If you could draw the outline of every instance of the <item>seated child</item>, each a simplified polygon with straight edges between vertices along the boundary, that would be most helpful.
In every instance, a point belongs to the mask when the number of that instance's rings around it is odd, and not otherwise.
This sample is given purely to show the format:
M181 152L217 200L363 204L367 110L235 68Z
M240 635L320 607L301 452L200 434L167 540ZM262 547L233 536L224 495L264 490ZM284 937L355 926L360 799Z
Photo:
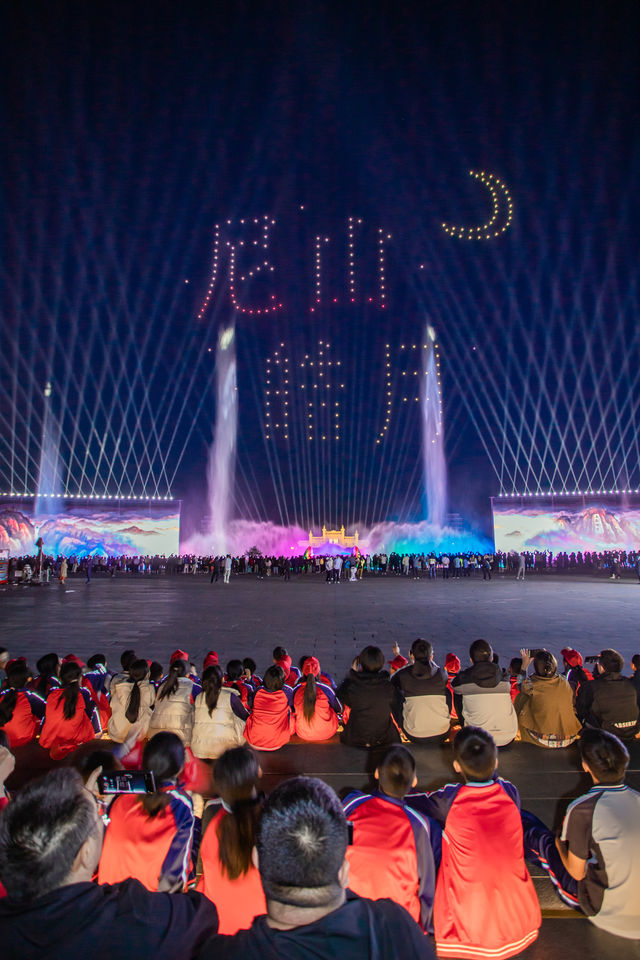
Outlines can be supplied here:
M215 770L215 786L220 798L207 804L207 814L211 812L213 816L205 830L200 851L203 873L197 888L216 904L219 917L219 933L231 935L242 929L250 927L255 917L266 913L266 904L258 871L252 862L252 848L256 845L257 830L261 807L261 795L258 790L261 771L253 752L246 745L227 750L219 757Z
M292 660L283 646L276 646L273 650L273 663L282 667L285 675L285 682L289 687L294 687L301 675L301 671L296 667L292 666Z
M389 898L403 906L424 929L433 931L431 920L436 879L436 871L431 838L439 852L441 832L437 825L405 804L404 799L406 792L417 785L415 759L406 747L397 745L388 749L374 775L379 784L379 791L369 794L353 791L343 801L347 818L353 825L353 840L346 850L349 867L349 888L360 896L372 899Z
M522 827L518 792L514 785L497 777L498 753L494 739L484 729L467 726L454 739L454 770L464 778L464 783L450 784L428 795L410 795L406 800L413 808L439 822L443 828L442 859L438 874L434 903L434 917L436 948L439 957L468 958L472 960L488 955L499 960L518 954L537 938L541 917L538 899L524 860Z
M252 710L245 727L245 739L257 749L275 751L288 742L295 730L295 726L291 710L293 692L285 683L285 677L282 668L274 664L267 669L264 676L263 686L255 694Z
M631 939L640 939L640 794L625 785L624 778L629 762L629 754L624 744L614 734L586 727L581 733L579 746L583 769L589 774L593 782L592 789L569 805L560 836L556 837L533 814L522 811L526 858L547 870L558 895L571 906L582 911L598 927L610 933Z
M295 713L295 731L300 738L309 741L324 741L332 738L337 732L341 707L331 686L319 681L320 665L317 657L307 657L302 666L303 676L294 691L293 702Z
M354 661L348 676L338 688L337 695L341 703L349 708L348 720L346 710L343 714L344 722L344 730L341 736L342 743L357 747L376 747L389 745L400 741L400 734L392 716L392 709L395 699L395 691L388 672L384 670L385 660L384 654L380 648L368 645Z

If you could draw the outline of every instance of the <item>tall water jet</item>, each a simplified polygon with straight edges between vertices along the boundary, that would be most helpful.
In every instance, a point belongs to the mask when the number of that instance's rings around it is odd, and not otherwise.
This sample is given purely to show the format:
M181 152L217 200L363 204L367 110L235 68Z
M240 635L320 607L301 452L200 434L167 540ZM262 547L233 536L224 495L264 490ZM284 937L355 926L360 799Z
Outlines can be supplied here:
M237 388L237 371L235 345L235 325L221 329L218 338L215 369L216 381L216 414L214 439L210 449L207 471L208 489L208 501L210 517L209 536L210 548L216 556L229 551L229 523L233 502L233 487L237 438L238 403Z
M44 400L40 457L35 508L36 517L45 516L53 512L54 508L53 499L62 493L62 481L60 459L60 425L52 407L52 395L53 391L51 382L47 381L43 393Z
M447 479L444 446L443 425L439 370L439 362L437 350L436 333L432 326L427 325L423 349L424 375L421 379L422 441L424 486L427 503L427 519L429 524L440 528L444 527L447 505Z

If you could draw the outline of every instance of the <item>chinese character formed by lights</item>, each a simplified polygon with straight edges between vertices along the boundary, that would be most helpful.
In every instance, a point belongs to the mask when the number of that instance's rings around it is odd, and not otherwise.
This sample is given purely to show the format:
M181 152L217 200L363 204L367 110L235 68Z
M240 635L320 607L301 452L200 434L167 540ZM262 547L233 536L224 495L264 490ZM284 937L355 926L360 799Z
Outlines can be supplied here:
M214 238L212 264L209 283L205 297L198 313L198 320L201 320L210 304L218 271L220 238L219 233L219 225L216 224L214 230Z
M359 229L363 224L363 220L354 216L349 216L347 223L347 260L346 267L348 296L351 303L356 303L359 294L361 300L370 303L374 303L381 307L386 307L386 280L385 245L392 236L382 228L378 228L375 254L377 262L378 290L376 294L372 296L363 295L363 290L359 289L356 250ZM323 263L322 248L330 242L330 237L318 235L315 238L314 256L315 286L313 304L309 310L314 313L323 300L323 286L322 269ZM341 298L332 295L331 302L338 303Z
M237 246L245 246L244 240L240 240L238 245L227 241L230 253L229 270L229 287L232 304L238 312L259 315L274 312L282 307L282 303L277 303L275 295L270 294L270 302L259 307L241 306L237 297L236 286L237 280L236 276L237 268ZM264 250L268 249L269 233L271 228L276 222L264 214L262 220L260 240L254 240L252 244ZM256 263L246 273L240 277L241 281L246 282L252 278L269 272L273 272L274 268L266 259L260 263ZM260 226L259 218L254 218L252 222L254 226ZM246 220L240 219L240 224L244 226Z
M485 224L474 226L462 226L442 223L442 228L449 236L471 240L486 240L501 236L509 227L513 218L513 204L511 196L504 182L494 175L483 171L470 170L469 175L483 184L489 190L492 200L493 208L491 217Z
M276 439L279 435L289 441L291 421L298 410L302 416L302 427L307 433L307 439L340 439L341 399L347 385L343 382L333 381L333 375L342 374L342 361L332 356L330 343L318 340L317 351L291 359L283 349L276 350L265 359L264 418L266 439ZM294 380L291 374L292 368L297 375Z
M400 397L401 403L419 403L420 395L420 377L426 373L422 370L420 345L415 344L401 344L397 349L399 354L392 366L399 379ZM380 444L388 432L392 417L393 401L393 392L391 350L391 344L385 343L385 391L384 422L379 431L376 443Z

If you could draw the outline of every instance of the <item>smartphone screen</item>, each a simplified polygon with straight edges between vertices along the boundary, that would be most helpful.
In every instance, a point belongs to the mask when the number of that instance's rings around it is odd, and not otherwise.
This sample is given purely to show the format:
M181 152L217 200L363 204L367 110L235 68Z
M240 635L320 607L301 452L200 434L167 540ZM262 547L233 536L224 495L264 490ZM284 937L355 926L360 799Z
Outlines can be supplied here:
M150 771L129 771L123 770L101 775L98 779L98 789L101 794L120 794L124 793L139 794L156 793L154 774Z

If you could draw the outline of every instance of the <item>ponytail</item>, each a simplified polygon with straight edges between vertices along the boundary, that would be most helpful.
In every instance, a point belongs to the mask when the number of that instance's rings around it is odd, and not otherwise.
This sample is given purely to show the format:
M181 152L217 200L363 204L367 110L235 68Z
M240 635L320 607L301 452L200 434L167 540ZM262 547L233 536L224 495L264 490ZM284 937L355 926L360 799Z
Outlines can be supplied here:
M133 684L125 713L125 717L129 723L134 724L137 720L139 715L141 698L140 687L140 683L146 678L148 669L146 660L135 660L129 669L129 680Z
M306 721L310 723L313 719L315 714L317 695L317 685L315 676L309 673L306 677L306 682L303 703L303 714Z
M262 798L256 793L260 774L259 765L252 751L247 746L226 750L216 762L214 776L216 789L231 812L219 820L216 829L218 841L218 857L222 873L233 880L248 872L251 866L251 852L256 843L258 828L262 807Z
M179 678L185 677L186 671L186 661L177 658L171 665L167 679L162 686L158 695L158 700L162 700L176 693L179 687Z
M80 686L79 682L82 676L82 669L75 663L71 661L62 664L60 672L60 677L62 692L62 700L64 704L63 711L63 715L64 719L69 720L73 719L75 715L79 696Z
M220 692L222 685L222 669L217 665L212 665L205 670L202 676L202 687L205 698L205 702L210 716L212 715L213 711L217 706Z
M0 696L0 727L4 726L12 720L14 711L17 703L17 689L10 688Z
M18 660L9 666L7 670L7 683L8 687L7 691L0 696L0 726L4 726L11 721L17 702L17 695L19 690L25 687L29 676L29 669L24 661Z
M170 796L160 789L162 782L175 779L183 768L185 761L185 749L181 740L177 734L167 731L160 731L146 745L143 752L142 763L144 769L153 772L157 789L156 793L141 796L141 804L149 817L154 817L166 808L170 801Z

